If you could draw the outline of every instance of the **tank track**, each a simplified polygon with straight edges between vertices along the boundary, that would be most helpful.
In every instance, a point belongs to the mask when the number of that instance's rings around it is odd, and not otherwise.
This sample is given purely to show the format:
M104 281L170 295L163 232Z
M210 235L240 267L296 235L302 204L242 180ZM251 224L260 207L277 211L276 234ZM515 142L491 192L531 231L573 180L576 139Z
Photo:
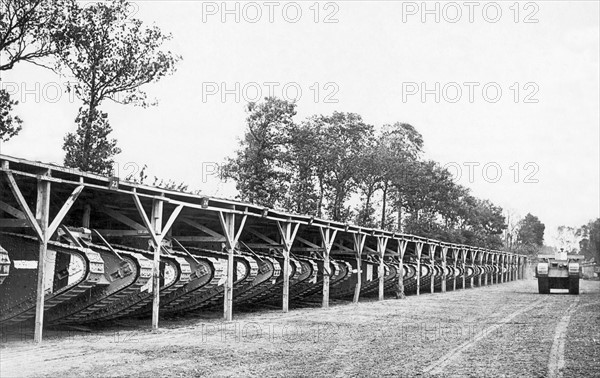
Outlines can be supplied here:
M104 274L104 262L98 253L91 250L72 246L54 241L48 241L47 263L54 260L54 267L52 281L52 288L45 287L46 294L44 304L45 311L80 295L96 285ZM0 324L10 324L25 321L35 317L37 272L37 267L32 273L21 275L15 272L7 278L21 279L28 282L19 285L29 288L29 294L21 295L18 303L7 301L0 307ZM2 233L3 244L8 246L8 250L14 249L16 256L34 258L37 262L39 243L36 237L10 233ZM11 293L2 292L2 298L11 298ZM66 263L66 261L59 261L69 256L67 266L57 265ZM67 278L65 286L56 287L64 283ZM0 287L3 288L9 285L4 285ZM18 293L12 293L13 297ZM51 255L55 255L52 260Z
M193 313L198 310L212 306L223 301L223 297L218 294L223 294L225 280L223 283L209 290L203 290L192 298L176 307L172 308L172 312L189 312ZM259 269L256 260L244 255L236 255L234 256L236 264L243 264L245 268L244 274L235 278L233 287L234 291L237 289L246 287L248 285L255 279L258 274ZM235 272L239 272L238 266ZM228 264L226 260L224 264Z
M208 266L209 271L205 272L200 266L196 267L192 275L192 279L184 286L165 297L164 302L161 297L161 312L169 313L173 311L172 309L188 301L200 292L208 292L223 284L227 265L225 260L211 257L201 257L195 256L198 260L204 262L203 266Z
M152 280L148 279L146 283L133 295L125 296L120 300L113 301L110 305L95 312L84 318L78 319L81 322L93 322L110 320L131 315L141 308L151 303L153 297L151 290ZM177 256L161 256L161 267L160 271L161 279L161 297L183 286L189 279L191 274L191 270L187 261L181 257ZM136 251L148 259L152 258L151 252L138 250L128 247L114 246L120 250L129 251Z
M139 292L141 288L149 282L152 276L153 262L140 254L124 251L120 251L123 261L119 260L106 249L103 254L105 263L108 265L107 261L114 260L111 265L114 269L104 275L110 283L109 285L98 285L83 295L67 303L59 309L60 311L52 312L47 316L48 322L57 324L70 323L79 323L90 316L94 313L110 306L114 303ZM106 247L93 246L94 249L101 249Z

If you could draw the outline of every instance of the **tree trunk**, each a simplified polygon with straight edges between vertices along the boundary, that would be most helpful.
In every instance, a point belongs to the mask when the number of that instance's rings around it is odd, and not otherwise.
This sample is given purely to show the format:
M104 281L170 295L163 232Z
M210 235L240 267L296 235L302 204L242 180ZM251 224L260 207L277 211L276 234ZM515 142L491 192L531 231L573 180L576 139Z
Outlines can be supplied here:
M386 181L383 188L382 203L382 214L380 227L381 229L385 229L386 214L387 196L388 185Z

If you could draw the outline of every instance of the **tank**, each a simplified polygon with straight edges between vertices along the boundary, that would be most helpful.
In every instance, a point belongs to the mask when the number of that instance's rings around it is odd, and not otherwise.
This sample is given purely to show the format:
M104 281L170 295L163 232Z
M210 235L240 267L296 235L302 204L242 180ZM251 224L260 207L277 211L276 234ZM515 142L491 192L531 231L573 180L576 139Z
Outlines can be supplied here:
M538 255L539 262L536 267L536 275L538 282L538 289L540 294L549 294L551 289L568 289L570 294L579 295L579 290L580 268L578 260L584 260L584 256L578 255L569 255L562 249L554 255Z

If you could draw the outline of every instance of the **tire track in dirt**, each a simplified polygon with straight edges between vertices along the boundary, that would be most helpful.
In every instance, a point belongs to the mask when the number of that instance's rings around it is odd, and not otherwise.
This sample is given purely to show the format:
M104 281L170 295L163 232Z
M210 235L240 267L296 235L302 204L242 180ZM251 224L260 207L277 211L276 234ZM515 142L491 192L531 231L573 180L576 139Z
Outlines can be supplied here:
M463 352L471 348L478 342L494 332L496 330L509 322L516 317L532 309L542 302L544 298L542 298L533 302L527 306L512 313L501 321L476 334L470 341L465 342L447 353L438 360L433 363L423 370L423 373L436 374L443 374L445 368L459 358Z
M565 356L564 351L567 331L571 316L575 311L580 300L580 296L577 296L572 304L571 304L566 313L561 319L556 327L553 343L548 362L548 378L561 378L563 375L563 370L565 366Z

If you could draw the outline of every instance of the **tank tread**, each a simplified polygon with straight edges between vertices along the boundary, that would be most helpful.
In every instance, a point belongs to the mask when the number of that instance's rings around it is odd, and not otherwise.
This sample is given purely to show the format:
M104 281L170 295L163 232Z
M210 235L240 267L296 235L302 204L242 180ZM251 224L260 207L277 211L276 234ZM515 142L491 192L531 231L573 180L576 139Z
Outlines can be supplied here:
M104 267L103 262L99 254L88 249L76 247L54 241L48 241L48 247L49 251L55 249L59 252L69 254L71 258L77 259L79 267L83 269L84 273L80 275L78 279L55 291L50 293L45 296L44 307L45 311L52 308L57 305L80 295L97 284L104 273ZM25 300L18 304L9 308L8 311L3 311L0 315L0 324L8 324L21 322L33 318L35 315L36 287L35 280L32 284L32 293ZM38 243L37 239L33 237L24 235L9 233L2 233L4 241L7 238L17 238L25 241L31 244ZM73 272L67 270L66 274L70 277L72 277L81 270ZM55 271L55 275L62 273Z
M124 281L110 292L102 291L94 295L103 298L95 301L90 297L87 302L92 304L85 307L77 309L76 304L78 303L67 304L71 313L59 318L48 317L49 322L58 324L71 323L77 323L88 317L95 312L110 306L114 303L134 294L142 288L151 279L152 275L153 263L151 261L140 254L125 251L121 251L121 255L128 259L129 268L131 271L129 279ZM119 269L116 273L123 275L127 274L123 265L123 269ZM134 269L130 269L133 265Z
M164 304L161 301L161 311L168 312L166 313L172 312L172 309L188 301L200 292L204 293L212 290L217 286L222 285L227 267L227 261L221 259L210 257L200 257L200 259L207 260L211 265L212 274L209 281L203 284L204 280L199 278L190 282L180 289L170 294L176 299L168 300Z

